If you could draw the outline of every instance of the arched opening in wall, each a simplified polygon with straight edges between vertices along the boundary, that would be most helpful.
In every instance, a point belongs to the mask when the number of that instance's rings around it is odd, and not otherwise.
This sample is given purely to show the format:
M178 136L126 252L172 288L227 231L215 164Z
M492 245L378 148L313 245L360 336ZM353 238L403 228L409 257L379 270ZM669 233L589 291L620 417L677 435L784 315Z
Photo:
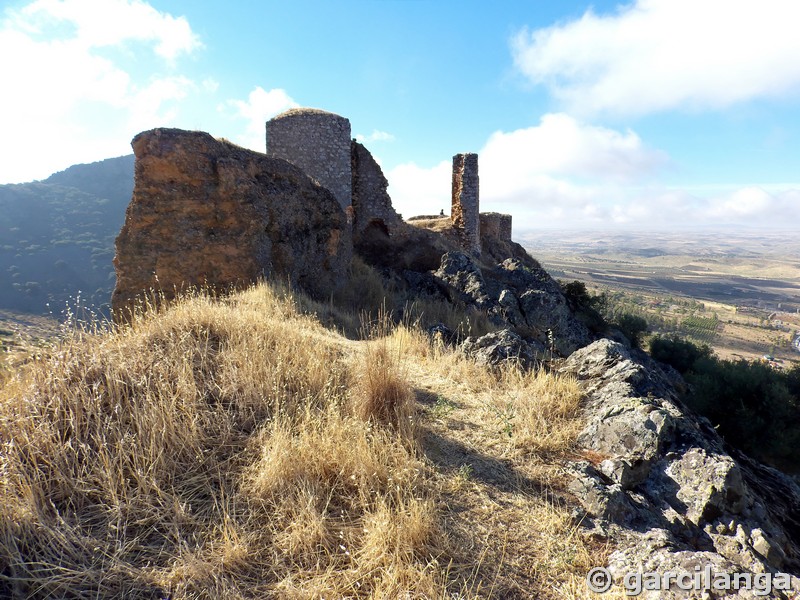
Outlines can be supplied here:
M389 236L389 231L383 219L375 218L370 220L365 229L365 234L378 235L380 236L382 233L387 239Z

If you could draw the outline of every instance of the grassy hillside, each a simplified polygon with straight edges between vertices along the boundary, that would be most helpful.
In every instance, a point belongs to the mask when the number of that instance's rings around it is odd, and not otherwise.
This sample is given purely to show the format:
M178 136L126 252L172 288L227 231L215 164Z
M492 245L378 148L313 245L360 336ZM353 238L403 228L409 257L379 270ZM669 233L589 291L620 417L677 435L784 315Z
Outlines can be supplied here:
M133 186L133 155L86 165L76 165L41 182L13 185L0 185L0 307L38 314L52 312L58 315L68 303L74 306L80 294L82 305L101 306L109 301L114 284L114 240L124 221L125 209L131 197Z
M354 318L263 284L221 300L199 295L136 318L131 325L100 331L79 331L35 357L0 386L0 596L11 598L574 598L585 597L584 576L590 567L603 563L608 549L582 540L570 515L560 466L572 450L581 395L574 380L510 369L492 373L420 333L411 325L390 326L385 318L364 326L366 340L349 339L322 325L315 312L335 321Z

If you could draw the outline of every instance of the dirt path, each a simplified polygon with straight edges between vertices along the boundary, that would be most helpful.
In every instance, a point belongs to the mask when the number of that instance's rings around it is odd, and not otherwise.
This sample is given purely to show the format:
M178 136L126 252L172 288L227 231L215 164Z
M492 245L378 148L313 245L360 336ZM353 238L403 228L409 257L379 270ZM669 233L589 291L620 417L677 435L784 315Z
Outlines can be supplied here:
M563 470L563 457L545 457L518 451L512 442L508 425L485 398L473 393L465 393L458 383L430 372L423 364L408 364L409 381L413 381L418 402L422 406L421 443L425 456L435 468L447 505L446 528L459 546L469 548L474 562L457 568L471 570L472 592L490 598L587 598L583 578L590 567L602 563L609 550L603 545L582 540L571 514L574 502L565 491L566 479Z

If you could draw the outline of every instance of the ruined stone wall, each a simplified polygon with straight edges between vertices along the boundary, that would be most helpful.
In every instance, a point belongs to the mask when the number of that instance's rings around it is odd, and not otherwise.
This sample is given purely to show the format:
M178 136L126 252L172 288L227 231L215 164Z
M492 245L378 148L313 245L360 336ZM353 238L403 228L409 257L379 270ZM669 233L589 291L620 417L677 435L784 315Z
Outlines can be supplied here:
M492 212L487 212L479 214L480 226L480 234L482 239L486 237L493 237L500 241L511 241L512 227L512 216L508 214L504 214Z
M286 160L294 164L331 191L343 209L351 205L352 190L351 163L351 129L349 120L338 115L317 109L301 108L287 111L266 122L266 147L267 155Z
M368 150L360 143L353 141L351 149L353 228L354 236L357 236L371 226L377 225L386 228L388 234L394 233L402 220L394 209L387 190L388 182L380 167Z
M451 218L454 226L459 232L463 249L467 252L476 255L480 254L479 186L478 165L478 155L473 153L458 154L453 157Z
M352 238L346 216L331 192L290 163L214 139L207 133L168 129L156 129L137 134L132 143L135 156L135 187L122 230L116 240L115 266L118 280L111 300L114 315L123 317L142 293L154 288L171 298L176 291L197 285L220 289L245 286L266 277L296 285L313 296L325 298L345 281L352 254Z

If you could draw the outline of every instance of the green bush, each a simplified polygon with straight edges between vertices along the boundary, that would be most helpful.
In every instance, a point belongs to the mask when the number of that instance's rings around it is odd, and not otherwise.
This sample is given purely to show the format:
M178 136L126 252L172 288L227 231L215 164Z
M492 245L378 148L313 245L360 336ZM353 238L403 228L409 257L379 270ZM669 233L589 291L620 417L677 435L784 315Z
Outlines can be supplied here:
M652 338L649 345L651 357L659 361L670 365L680 372L687 373L700 358L708 358L712 356L712 349L707 345L699 346L689 341L685 340L673 335L669 336L657 336Z
M655 337L650 342L650 350L653 358L671 365L684 375L691 388L685 399L688 406L703 416L707 417L727 442L754 457L788 471L796 472L800 470L800 457L796 451L800 441L800 367L795 367L787 373L776 371L767 364L759 362L721 360L715 357L708 346L700 346L675 337Z
M646 319L641 316L628 313L622 313L613 324L620 330L631 343L634 347L640 347L643 336L648 330L648 324Z
M608 328L608 324L601 313L605 309L607 298L605 294L598 295L594 295L588 292L585 283L576 280L568 283L560 282L561 288L570 308L575 314L592 332L599 333L605 332Z

